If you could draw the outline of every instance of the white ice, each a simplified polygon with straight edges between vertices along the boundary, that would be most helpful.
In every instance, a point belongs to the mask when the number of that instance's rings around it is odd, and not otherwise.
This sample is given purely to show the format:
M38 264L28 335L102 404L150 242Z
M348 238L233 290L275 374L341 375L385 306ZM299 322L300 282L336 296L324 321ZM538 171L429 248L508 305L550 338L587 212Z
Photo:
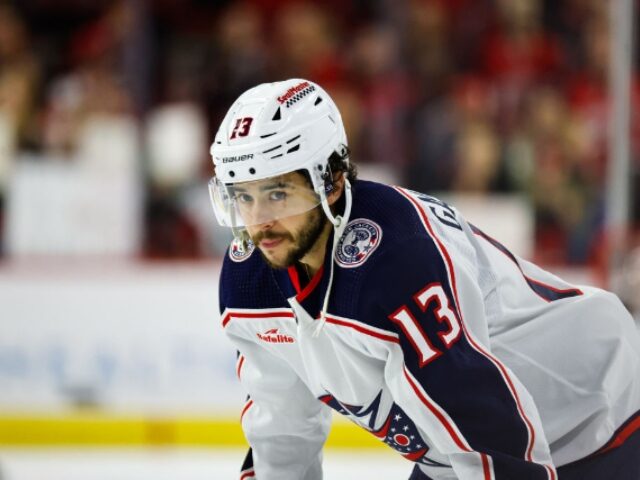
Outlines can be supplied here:
M235 449L176 449L170 448L140 449L123 448L115 449L90 449L48 448L0 448L0 480L238 480L240 467L245 452ZM325 453L324 480L353 480L363 478L370 480L404 480L408 478L412 467L411 463L391 451L377 450L345 450L327 449Z

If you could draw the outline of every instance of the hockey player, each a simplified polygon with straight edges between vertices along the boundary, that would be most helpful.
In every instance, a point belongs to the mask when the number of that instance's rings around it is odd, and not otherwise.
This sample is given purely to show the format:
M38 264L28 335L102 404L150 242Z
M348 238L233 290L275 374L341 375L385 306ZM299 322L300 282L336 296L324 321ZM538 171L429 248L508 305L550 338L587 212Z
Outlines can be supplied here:
M217 220L232 229L235 237L225 258L220 281L221 325L238 350L237 373L249 396L240 418L251 448L242 470L241 479L276 480L321 480L322 447L330 427L332 407L416 464L411 479L568 480L640 480L640 339L630 315L613 294L591 287L574 286L511 253L507 248L469 223L455 209L433 197L401 188L356 179L340 114L326 91L310 81L295 79L257 86L242 94L226 114L211 148L216 174L208 185Z

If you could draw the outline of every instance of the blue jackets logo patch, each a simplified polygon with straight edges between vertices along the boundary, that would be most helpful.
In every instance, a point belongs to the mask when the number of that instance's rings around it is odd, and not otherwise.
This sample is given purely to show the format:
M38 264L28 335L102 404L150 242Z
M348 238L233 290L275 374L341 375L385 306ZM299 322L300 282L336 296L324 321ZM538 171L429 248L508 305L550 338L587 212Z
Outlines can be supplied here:
M255 249L254 244L249 240L245 249L243 250L240 245L240 241L234 239L231 243L229 249L229 257L232 261L237 262L241 262L249 258L252 254Z
M344 232L337 245L335 256L337 263L343 267L350 268L356 267L362 264L381 242L382 235L382 231L379 225L372 221L367 219L355 219L347 225Z

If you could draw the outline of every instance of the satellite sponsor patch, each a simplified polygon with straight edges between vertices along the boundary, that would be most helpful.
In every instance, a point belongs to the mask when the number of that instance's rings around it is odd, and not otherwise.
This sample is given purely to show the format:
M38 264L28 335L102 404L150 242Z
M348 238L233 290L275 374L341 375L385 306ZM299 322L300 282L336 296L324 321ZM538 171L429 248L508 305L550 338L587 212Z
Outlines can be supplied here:
M379 225L372 221L367 219L355 219L348 223L343 234L338 243L335 254L335 259L337 263L343 267L350 268L357 267L364 263L369 256L377 247L381 243L382 231Z
M229 250L229 257L232 261L237 262L241 262L249 258L252 254L255 249L254 245L251 241L247 241L246 248L242 249L241 243L238 239L234 239L231 243Z

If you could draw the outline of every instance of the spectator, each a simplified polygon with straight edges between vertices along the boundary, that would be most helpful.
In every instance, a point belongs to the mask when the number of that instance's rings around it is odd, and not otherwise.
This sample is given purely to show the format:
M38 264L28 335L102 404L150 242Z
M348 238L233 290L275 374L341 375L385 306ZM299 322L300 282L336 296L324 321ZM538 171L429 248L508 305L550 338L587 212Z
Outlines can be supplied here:
M33 52L28 29L16 10L8 4L0 3L0 199L9 178L11 163L17 150L29 145L33 139L36 113L36 103L41 77L39 63Z

